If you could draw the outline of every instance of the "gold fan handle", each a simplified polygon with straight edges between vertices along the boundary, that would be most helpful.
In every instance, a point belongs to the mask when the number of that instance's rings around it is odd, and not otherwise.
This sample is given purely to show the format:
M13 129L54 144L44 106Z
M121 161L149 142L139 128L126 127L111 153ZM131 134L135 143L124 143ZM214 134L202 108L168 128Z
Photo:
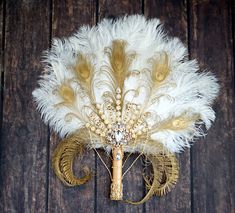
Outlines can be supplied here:
M123 192L122 175L122 165L123 155L123 150L121 146L117 146L112 149L112 154L113 158L112 163L112 177L111 190L110 199L113 200L122 200L123 198Z

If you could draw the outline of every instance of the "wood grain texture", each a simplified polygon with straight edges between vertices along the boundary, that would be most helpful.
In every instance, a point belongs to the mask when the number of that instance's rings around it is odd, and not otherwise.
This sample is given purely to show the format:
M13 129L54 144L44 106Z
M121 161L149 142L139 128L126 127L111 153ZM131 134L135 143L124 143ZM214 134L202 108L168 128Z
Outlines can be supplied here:
M190 152L191 151L187 150L179 156L180 171L179 180L175 188L169 193L165 196L158 198L155 197L150 201L146 203L146 212L191 212L191 204L190 181ZM185 0L173 1L168 0L163 2L163 1L146 0L144 8L145 8L145 16L153 18L159 18L163 23L170 36L175 36L180 38L186 46L188 42L187 9L187 3Z
M5 32L5 5L4 1L1 1L0 4L0 83L0 95L1 93L0 100L0 118L2 118L2 109L3 91L3 87L2 82L4 70L3 67L4 69L4 48L5 38L4 40ZM0 124L0 128L1 130L2 123L1 121ZM0 149L1 151L1 147L0 145ZM0 154L1 156L1 152L0 150Z
M1 129L0 156L0 212L6 213L51 212L61 213L86 212L144 212L156 212L235 213L235 86L234 82L235 24L235 2L231 0L179 0L175 1L145 0L54 0L20 0L5 0L0 2L0 62L2 95L0 99L1 116L0 125ZM215 106L217 118L205 139L201 139L194 144L191 154L189 150L179 156L180 162L180 180L177 186L167 196L160 198L155 197L143 205L135 206L109 200L110 186L109 175L100 161L92 151L86 154L82 163L92 167L94 174L93 179L83 186L71 188L63 185L54 174L51 165L51 154L60 140L54 132L49 135L48 128L43 123L32 99L32 91L37 85L37 80L42 71L41 57L42 51L49 47L51 37L62 37L69 36L82 25L87 24L93 25L104 17L117 17L127 14L141 14L143 11L147 17L155 17L161 19L170 35L180 37L182 41L189 44L191 58L197 58L201 68L212 70L217 76L221 85L220 95ZM139 200L145 192L142 174L142 165L139 161L131 170L124 179L124 197L133 200ZM104 152L100 151L101 155L111 168L111 161ZM75 174L79 174L79 163L75 160L74 168ZM135 159L136 155L130 158L128 165Z
M106 17L115 18L126 15L135 14L141 14L142 12L142 7L143 5L141 0L122 0L118 1L112 0L99 0L99 7L98 14L99 20Z
M110 191L110 179L107 172L101 162L97 158L97 199L96 212L129 212L127 213L136 212L143 212L144 205L135 206L126 204L122 202L111 201L109 197ZM123 0L117 1L113 0L109 1L103 0L99 0L99 20L105 17L116 18L122 16L126 14L142 14L142 3L140 0L136 1L133 0L129 1ZM140 200L143 196L143 189L142 166L139 160L133 167L126 175L123 180L124 188L124 199L136 200ZM130 156L129 163L125 166L124 171L137 156L138 155ZM100 152L102 157L107 162L111 161L105 154L104 152Z
M0 208L2 212L45 212L46 204L46 182L47 128L42 123L38 112L36 112L31 93L36 86L36 81L41 71L41 62L40 64L41 51L48 46L49 25L48 18L49 13L47 1L14 1L10 0L6 2L5 30L4 77L4 89L3 94L4 96L1 141L1 165L0 174L1 178L0 185Z
M52 134L50 140L50 144L49 173L49 184L48 207L48 211L51 212L61 213L84 212L94 212L95 192L95 176L89 182L84 185L77 187L72 187L64 186L62 182L56 177L52 169L51 162L51 157L53 152L61 139L54 134ZM85 0L75 1L66 0L64 1L52 0L52 37L56 37L61 38L65 36L69 36L77 30L81 25L88 24L93 25L95 24L96 10L96 1L89 1ZM93 151L89 151L84 157L82 164L89 166L92 170L95 175L95 156ZM75 160L74 165L74 171L78 176L81 166L78 161Z
M4 47L5 47L4 43L5 25L4 26L5 20L5 5L3 1L1 2L0 3L0 83L0 90L1 94L0 99L0 119L1 117L0 124L0 129L2 133L2 115L3 111L2 107L3 97L3 86L2 82L4 71ZM1 161L2 157L2 149L1 136L0 138L0 159ZM4 205L2 201L0 201L0 207L3 208L4 208ZM0 171L2 170L2 162L0 161ZM0 180L1 182L3 178L1 172L0 175ZM2 197L2 195L0 192L0 197Z
M206 138L198 142L192 149L192 158L193 168L192 172L193 184L193 211L202 213L206 212L221 213L219 212L230 213L235 212L235 164L235 122L234 75L233 69L234 69L232 42L231 5L230 1L190 1L190 43L191 55L199 60L200 67L208 68L219 77L221 88L220 94L215 107L217 114L217 118L209 133Z

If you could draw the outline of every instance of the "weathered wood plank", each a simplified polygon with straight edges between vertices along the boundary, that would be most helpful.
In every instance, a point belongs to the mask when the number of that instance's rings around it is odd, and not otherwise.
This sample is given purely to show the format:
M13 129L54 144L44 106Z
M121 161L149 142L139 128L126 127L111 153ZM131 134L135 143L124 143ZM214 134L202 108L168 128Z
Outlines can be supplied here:
M134 1L136 0L123 0L119 1L111 0L99 0L99 19L101 19L107 17L111 17L115 18L120 17L126 15L137 14L141 14L142 12L142 1L140 0Z
M207 1L193 1L190 1L190 27L191 31L190 35L190 47L192 57L196 57L199 61L201 67L210 69L218 76L221 86L220 95L216 103L215 108L217 115L216 121L206 138L196 144L193 148L192 162L193 190L193 208L194 212L219 212L223 212L228 213L235 212L235 164L234 166L235 158L235 113L234 74L233 70L234 68L232 42L231 15L231 2L219 0Z
M49 14L47 1L16 1L10 0L6 2L6 16L4 64L4 87L3 118L1 140L1 164L0 175L1 179L0 184L0 208L2 212L45 212L46 204L46 175L47 137L47 128L41 121L40 117L33 102L31 93L36 86L36 81L41 71L41 63L39 63L42 50L48 47L49 30L49 24L48 20Z
M190 151L186 150L185 152L179 155L180 171L179 180L175 188L169 193L165 196L160 198L154 198L150 201L146 203L146 212L191 212L191 205L190 182ZM187 7L186 0L172 1L169 0L164 2L159 0L155 1L151 0L146 0L144 8L145 8L145 15L148 17L155 17L160 19L163 23L170 36L178 36L186 46L188 41L187 34Z
M84 185L79 187L72 187L64 186L62 182L57 178L52 170L51 163L51 159L52 153L60 141L61 139L57 137L53 134L50 141L50 154L49 165L50 163L49 172L49 185L48 208L48 212L57 212L55 213L64 212L68 213L71 212L94 212L95 188L95 177L88 182ZM77 30L81 25L88 24L95 25L96 11L96 1L89 1L85 0L77 1L76 0L72 1L67 0L65 1L54 0L52 7L52 37L58 37L69 36ZM89 151L84 158L83 164L89 166L95 174L95 156L93 151ZM75 160L74 167L75 175L79 170L80 166Z
M4 40L5 28L4 24L5 18L5 6L3 0L0 4L0 95L1 93L0 100L0 130L2 133L2 109L3 95L2 97L3 91L3 87L2 80L4 72L4 45ZM0 160L1 160L2 146L1 139L0 140ZM1 199L0 203L0 207L3 207L3 203ZM2 165L1 161L0 162L0 170L2 169ZM2 178L0 175L0 180L1 182ZM0 174L1 176L1 172ZM1 194L0 196L2 196Z
M215 107L217 112L217 119L208 136L194 145L192 153L193 204L190 200L190 164L188 151L180 156L181 171L179 183L173 191L163 198L154 198L142 206L132 206L118 202L110 201L109 197L110 183L108 174L98 158L97 161L97 176L84 186L72 188L65 187L55 176L51 167L51 160L47 162L47 148L48 136L47 127L43 124L32 100L31 92L36 86L36 81L42 70L40 61L41 51L49 47L49 1L44 0L40 1L20 1L6 0L5 37L2 30L3 24L3 1L0 1L0 45L1 51L0 60L4 54L4 64L1 60L1 73L4 67L4 88L3 117L0 154L0 212L48 212L77 212L191 212L191 207L193 212L235 212L235 167L234 163L235 157L235 138L234 74L233 48L232 44L231 1L189 1L190 17L190 46L192 58L196 57L199 61L201 67L210 68L219 77L222 87L220 96ZM60 37L69 35L82 24L95 23L96 1L63 1L53 0L52 36ZM187 14L185 1L159 1L145 0L145 14L149 17L158 17L165 22L167 29L171 35L178 36L187 44ZM141 13L141 1L110 1L100 0L99 5L99 19L110 16L118 17L125 14ZM137 164L124 180L126 197L131 199L140 198L143 194L143 182L141 165ZM95 154L91 152L92 156L85 159L84 163L95 169ZM50 155L60 140L52 133L50 147ZM47 201L47 182L46 178L47 166L49 166L49 188ZM79 165L75 163L75 169L77 173ZM102 153L102 157L109 162L104 153ZM95 193L95 182L97 186L97 193Z
M143 212L143 205L136 206L130 205L120 202L111 201L109 197L110 193L110 179L108 174L106 170L98 158L97 161L97 199L96 212L129 212L127 213L135 212ZM140 0L136 1L133 0L129 1L122 0L118 1L113 0L109 1L103 0L99 0L99 20L105 17L110 17L117 18L126 14L134 14L139 13L140 15L142 11L142 4ZM143 195L143 187L142 166L140 162L137 162L124 178L123 182L124 186L124 195L125 199L136 200L141 199ZM111 162L104 152L101 152L101 155L105 162ZM134 155L134 156L130 157L129 162L131 162L138 156Z
M2 93L3 91L2 78L4 71L3 69L4 65L3 66L4 58L4 42L5 26L5 6L4 1L1 1L0 4L0 83L0 95L1 93L0 100L0 117L2 121ZM0 122L0 129L2 124ZM0 149L1 151L1 147Z

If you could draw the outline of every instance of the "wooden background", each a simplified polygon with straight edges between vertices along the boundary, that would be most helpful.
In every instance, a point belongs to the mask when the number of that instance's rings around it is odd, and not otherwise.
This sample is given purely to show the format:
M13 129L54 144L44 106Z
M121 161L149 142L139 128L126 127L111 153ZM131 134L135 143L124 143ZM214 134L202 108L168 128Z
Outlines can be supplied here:
M83 212L156 212L235 213L235 109L234 78L234 56L235 38L234 31L235 21L234 2L223 0L180 0L176 1L164 0L96 0L6 0L0 2L0 29L1 97L0 101L1 111L0 180L0 212L54 212L58 213ZM158 17L163 21L170 35L180 37L189 48L190 56L198 59L202 68L211 69L218 77L222 88L218 99L214 107L217 113L216 121L206 138L197 142L192 149L180 155L180 181L174 190L164 198L155 197L143 205L135 206L109 201L109 178L107 172L93 152L84 160L93 168L94 178L84 186L70 188L63 186L53 173L51 167L51 154L58 142L58 138L43 124L32 100L31 92L37 85L36 81L42 70L42 66L40 62L41 52L49 47L52 37L59 37L68 36L83 24L95 24L104 17L116 17L126 14L143 14L147 17ZM140 198L146 192L141 174L141 166L139 162L128 174L124 181L126 197L134 200Z

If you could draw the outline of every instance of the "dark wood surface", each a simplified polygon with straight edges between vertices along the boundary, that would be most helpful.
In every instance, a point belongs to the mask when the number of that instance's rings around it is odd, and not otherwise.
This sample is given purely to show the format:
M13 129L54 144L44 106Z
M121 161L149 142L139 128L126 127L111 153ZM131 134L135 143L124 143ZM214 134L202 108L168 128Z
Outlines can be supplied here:
M180 171L180 179L173 192L167 196L163 197L157 201L154 199L144 205L146 205L146 212L191 212L191 206L190 173L190 150L186 150L183 154L179 155ZM171 36L176 36L180 38L187 46L188 43L188 36L187 7L187 3L185 0L177 1L166 1L156 0L158 1L150 0L146 0L145 5L145 13L147 17L158 17L162 20ZM167 204L171 203L171 205Z
M235 5L234 1L218 0L181 0L176 1L166 0L99 0L95 1L89 0L1 0L0 5L0 60L1 78L0 114L1 118L0 169L0 212L53 212L57 213L84 212L144 212L229 213L235 213L235 101L234 68L235 36L234 32L235 20ZM38 75L42 72L42 66L40 62L41 52L50 47L51 38L69 36L80 26L84 24L95 24L104 17L119 17L123 14L144 14L148 17L159 17L163 22L171 36L179 36L189 49L190 57L197 58L201 67L210 70L218 76L221 87L220 95L214 106L217 114L217 120L206 137L198 141L191 149L179 155L180 165L180 180L174 190L165 197L159 198L155 197L143 205L134 206L119 202L110 201L109 196L110 179L107 172L100 161L92 151L86 154L83 162L93 168L93 179L83 186L70 188L63 185L55 176L51 167L51 154L58 142L58 137L43 124L32 100L32 90L36 87ZM125 197L134 200L140 199L145 193L144 183L141 175L143 166L139 161L124 179L125 191ZM79 165L75 165L75 172L79 172ZM100 151L101 156L108 161L104 153Z

